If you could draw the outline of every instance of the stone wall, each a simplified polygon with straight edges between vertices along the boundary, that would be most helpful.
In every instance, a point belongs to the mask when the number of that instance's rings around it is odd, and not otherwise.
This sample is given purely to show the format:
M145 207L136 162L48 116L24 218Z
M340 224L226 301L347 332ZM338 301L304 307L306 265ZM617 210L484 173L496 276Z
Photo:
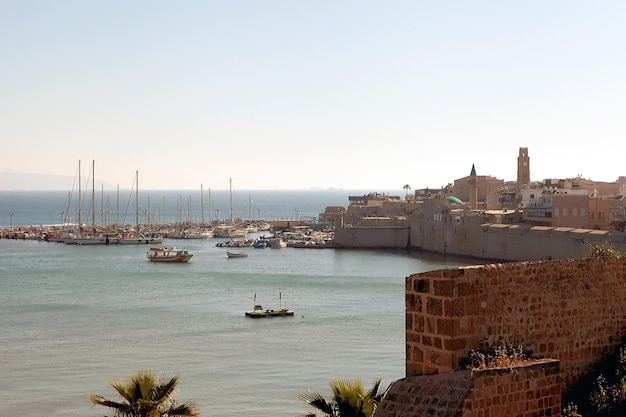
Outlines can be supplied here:
M389 227L344 227L336 229L334 235L334 247L363 248L406 248L409 243L409 226L391 226Z
M536 226L524 224L504 224L480 223L480 218L468 216L448 219L445 215L441 221L421 221L417 219L411 219L410 227L393 226L389 227L340 227L335 230L334 243L336 247L367 248L410 248L451 255L467 256L482 259L510 261L525 260L543 260L580 258L589 255L589 244L608 244L621 251L626 252L626 233L595 230Z
M497 368L473 371L465 370L440 374L406 378L393 383L376 414L377 417L419 417L428 416L451 417L497 417L560 416L561 398L559 379L559 362L552 360L542 360L510 368Z
M626 332L626 258L607 257L552 261L493 264L434 271L412 275L406 278L406 377L447 372L461 368L471 349L478 349L481 340L491 343L499 340L522 343L536 357L560 360L562 373L561 384L562 391L571 386L597 362L612 352L619 345Z
M424 209L420 216L410 217L411 232L410 237L410 247L434 252L488 259L495 259L509 261L530 260L573 259L589 255L588 244L609 244L619 250L626 252L626 233L576 228L535 226L528 224L503 224L488 220L489 216L482 216L478 214L461 210L454 210L431 201L424 204Z

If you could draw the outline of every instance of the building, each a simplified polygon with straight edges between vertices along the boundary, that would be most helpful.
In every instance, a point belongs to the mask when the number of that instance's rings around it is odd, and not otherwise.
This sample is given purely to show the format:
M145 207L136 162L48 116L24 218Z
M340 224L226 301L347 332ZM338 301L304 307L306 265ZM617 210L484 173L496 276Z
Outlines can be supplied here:
M477 175L473 164L470 175L456 180L451 188L452 195L465 202L471 202L475 198L477 206L472 208L494 209L500 207L497 196L499 196L504 185L504 181L488 175ZM495 198L490 198L490 196L495 196Z

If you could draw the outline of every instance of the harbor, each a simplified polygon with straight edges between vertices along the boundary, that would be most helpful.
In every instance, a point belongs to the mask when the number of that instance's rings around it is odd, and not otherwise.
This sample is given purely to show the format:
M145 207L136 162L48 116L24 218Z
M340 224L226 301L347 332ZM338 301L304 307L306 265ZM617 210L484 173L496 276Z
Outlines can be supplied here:
M147 245L66 245L33 240L0 240L0 328L2 332L0 374L0 387L10 383L11 389L0 389L0 408L5 416L38 415L73 417L97 415L97 410L84 399L88 393L99 392L109 396L107 381L142 369L181 374L181 395L197 401L210 414L232 417L249 415L291 417L305 413L308 409L297 397L300 390L327 386L328 380L337 376L370 380L381 376L386 383L404 377L404 278L413 273L463 263L451 258L395 251L264 249L244 248L250 255L243 260L228 259L225 248L216 247L216 238L180 241L166 239L166 244L185 248L194 255L192 262L176 264L153 263L146 259ZM253 297L267 309L280 309L279 292L295 316L284 318L250 319L243 312L253 310ZM28 392L39 398L35 405L29 396L15 396L14 392ZM342 350L327 340L340 336ZM260 385L259 380L281 382ZM376 329L377 338L372 338L370 329Z

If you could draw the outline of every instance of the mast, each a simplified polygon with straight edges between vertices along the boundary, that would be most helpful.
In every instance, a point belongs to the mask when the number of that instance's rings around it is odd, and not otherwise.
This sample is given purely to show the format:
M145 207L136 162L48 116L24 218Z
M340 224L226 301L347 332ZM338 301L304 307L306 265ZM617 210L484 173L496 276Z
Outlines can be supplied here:
M79 233L81 232L82 222L82 190L81 169L81 162L79 159L78 172L78 177L79 183L78 188L79 194L78 198L79 202L78 213L78 227Z
M120 222L119 216L120 214L120 210L119 205L120 201L119 196L119 184L117 185L116 200L116 223L119 228Z
M139 207L138 180L138 169L136 172L136 235L139 236Z
M95 237L96 234L96 221L95 200L95 160L92 160L92 232Z
M106 221L104 199L104 184L101 184L101 205L100 209L101 219L101 223L104 227L106 225Z
M189 196L188 209L188 221L190 225L193 221L192 214L192 198L193 197Z
M233 210L232 191L232 178L229 178L230 189L229 198L229 209L230 223L232 226L233 222Z
M208 207L209 223L212 223L211 204L212 199L211 195L211 191L209 187L208 194Z
M201 223L204 224L204 201L203 190L203 186L201 182Z

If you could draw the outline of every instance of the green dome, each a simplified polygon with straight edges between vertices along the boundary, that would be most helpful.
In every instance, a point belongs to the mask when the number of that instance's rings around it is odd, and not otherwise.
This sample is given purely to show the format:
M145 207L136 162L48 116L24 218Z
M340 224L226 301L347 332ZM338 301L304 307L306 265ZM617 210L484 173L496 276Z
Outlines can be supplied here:
M461 200L456 197L452 196L448 196L450 197L447 197L447 202L451 204L454 204L459 205L463 204Z

